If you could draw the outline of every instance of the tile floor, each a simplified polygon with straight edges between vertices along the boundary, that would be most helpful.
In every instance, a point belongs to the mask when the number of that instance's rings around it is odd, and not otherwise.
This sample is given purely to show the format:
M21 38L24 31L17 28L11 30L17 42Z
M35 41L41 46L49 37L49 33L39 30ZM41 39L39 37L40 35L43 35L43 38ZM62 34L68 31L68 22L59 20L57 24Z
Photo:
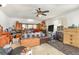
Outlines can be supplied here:
M36 46L32 48L32 55L65 55L65 54L55 48L50 45L46 43L43 44L39 46Z

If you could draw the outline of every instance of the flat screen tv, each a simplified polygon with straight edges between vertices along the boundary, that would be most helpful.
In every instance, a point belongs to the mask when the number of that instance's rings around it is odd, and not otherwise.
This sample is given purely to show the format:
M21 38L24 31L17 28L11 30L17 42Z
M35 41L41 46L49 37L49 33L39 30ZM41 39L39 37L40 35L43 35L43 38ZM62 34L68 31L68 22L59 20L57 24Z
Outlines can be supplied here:
M48 31L53 32L54 28L54 25L49 25L48 27Z

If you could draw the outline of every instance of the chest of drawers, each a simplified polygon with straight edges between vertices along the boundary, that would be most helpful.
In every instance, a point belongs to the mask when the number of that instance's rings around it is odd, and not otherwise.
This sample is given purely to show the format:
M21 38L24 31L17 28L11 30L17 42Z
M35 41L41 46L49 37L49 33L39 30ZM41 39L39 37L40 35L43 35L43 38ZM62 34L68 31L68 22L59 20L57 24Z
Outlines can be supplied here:
M66 44L74 46L79 48L79 29L75 28L71 29L68 28L64 29L64 38L63 43Z

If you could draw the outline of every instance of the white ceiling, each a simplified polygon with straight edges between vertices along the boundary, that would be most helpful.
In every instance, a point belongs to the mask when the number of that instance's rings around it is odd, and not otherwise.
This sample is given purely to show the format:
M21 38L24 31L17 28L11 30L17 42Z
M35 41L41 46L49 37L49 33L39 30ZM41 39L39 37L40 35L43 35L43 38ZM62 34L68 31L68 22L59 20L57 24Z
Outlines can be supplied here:
M79 5L75 5L67 4L68 5L64 4L65 5L61 4L9 4L4 7L0 7L0 8L6 15L10 17L20 18L24 18L28 19L26 18L35 19L46 19L51 17L55 17L59 15L61 15L65 13L70 12L74 10L79 8ZM34 10L38 8L41 8L43 10L48 10L51 12L47 13L47 16L42 16L41 18L37 17L35 17L35 13L37 12Z

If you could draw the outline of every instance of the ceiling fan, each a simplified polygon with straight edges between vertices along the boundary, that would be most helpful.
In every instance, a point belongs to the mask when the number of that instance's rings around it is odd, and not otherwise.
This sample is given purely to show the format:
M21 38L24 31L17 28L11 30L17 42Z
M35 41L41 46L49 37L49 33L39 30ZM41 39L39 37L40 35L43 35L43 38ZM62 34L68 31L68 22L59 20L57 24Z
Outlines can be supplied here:
M36 9L37 14L36 17L41 16L39 15L47 16L46 12L47 13L50 11L48 10L42 11L41 8L37 8L39 9Z
M0 7L2 7L2 4L0 4Z

